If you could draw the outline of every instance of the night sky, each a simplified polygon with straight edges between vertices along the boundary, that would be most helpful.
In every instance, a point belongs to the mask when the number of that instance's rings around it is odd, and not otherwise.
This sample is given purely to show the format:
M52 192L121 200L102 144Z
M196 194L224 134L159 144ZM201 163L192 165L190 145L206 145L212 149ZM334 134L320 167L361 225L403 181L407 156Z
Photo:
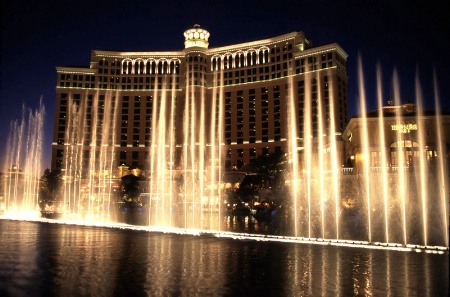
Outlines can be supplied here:
M358 53L363 58L367 103L370 109L376 108L375 73L376 64L380 62L383 78L383 92L386 103L392 91L392 73L396 68L400 78L402 101L414 101L415 93L414 82L417 68L426 103L434 101L432 75L435 68L438 80L439 92L443 109L450 110L450 92L447 85L450 81L450 10L447 6L447 0L402 1L336 0L213 1L155 1L89 0L58 1L1 0L0 87L0 168L3 168L4 147L12 120L20 119L23 104L33 109L37 108L41 95L46 109L44 155L44 168L49 167L53 124L56 78L56 66L89 66L91 49L127 51L161 51L182 50L184 45L183 32L197 24L210 32L210 48L267 38L295 31L303 31L315 46L336 42L349 54L347 65L350 117L358 113L357 63Z

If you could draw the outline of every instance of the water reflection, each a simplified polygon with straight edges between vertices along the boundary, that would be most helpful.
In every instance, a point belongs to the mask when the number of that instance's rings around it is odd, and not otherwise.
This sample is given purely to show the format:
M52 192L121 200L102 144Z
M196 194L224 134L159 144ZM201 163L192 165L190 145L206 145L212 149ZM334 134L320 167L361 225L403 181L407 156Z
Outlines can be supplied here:
M333 296L361 295L366 296L436 296L448 292L448 253L441 255L383 250L373 250L332 246L227 239L205 236L191 236L105 228L87 227L31 222L0 220L0 295L31 295L35 296L64 295L70 296L89 295L111 296L116 295L144 296L149 295L191 295L212 296L235 295L314 296L318 295Z

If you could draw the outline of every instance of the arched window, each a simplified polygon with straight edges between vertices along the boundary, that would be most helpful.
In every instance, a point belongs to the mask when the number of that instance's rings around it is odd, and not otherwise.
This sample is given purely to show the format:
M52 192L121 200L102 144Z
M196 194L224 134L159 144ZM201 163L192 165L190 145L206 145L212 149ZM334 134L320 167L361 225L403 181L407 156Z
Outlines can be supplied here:
M167 73L167 61L164 59L162 59L159 61L159 65L158 69L159 69L158 73L165 74L163 73Z
M264 63L264 51L262 50L260 50L258 54L259 61L259 65L260 64Z
M258 56L259 60L259 64L263 64L268 62L269 60L269 48L267 47L263 47L259 48Z
M232 61L231 56L230 54L226 54L224 57L224 69L230 69L231 67L231 65Z
M240 54L239 55L239 67L241 67L245 66L245 57L243 53L242 53Z
M221 57L218 57L217 60L218 68L219 70L222 69L222 61Z
M122 61L122 74L130 74L132 70L132 61L129 59L127 59Z
M390 146L390 150L391 166L396 167L400 166L403 167L411 167L415 163L415 159L419 158L419 145L417 142L410 140L400 140L393 142Z
M395 142L394 142L389 146L392 148L410 148L419 147L419 144L416 142L409 140L400 140Z
M161 61L159 61L158 66L157 74L158 73L162 73L162 65Z

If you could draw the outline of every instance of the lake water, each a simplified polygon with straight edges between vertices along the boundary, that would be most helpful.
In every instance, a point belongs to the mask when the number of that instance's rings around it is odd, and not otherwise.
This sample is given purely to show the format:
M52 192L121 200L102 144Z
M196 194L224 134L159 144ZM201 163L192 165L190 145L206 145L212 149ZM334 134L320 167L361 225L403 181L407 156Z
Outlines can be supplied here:
M437 254L384 250L279 242L272 242L174 234L108 228L7 220L0 219L0 296L354 296L449 296L449 253Z

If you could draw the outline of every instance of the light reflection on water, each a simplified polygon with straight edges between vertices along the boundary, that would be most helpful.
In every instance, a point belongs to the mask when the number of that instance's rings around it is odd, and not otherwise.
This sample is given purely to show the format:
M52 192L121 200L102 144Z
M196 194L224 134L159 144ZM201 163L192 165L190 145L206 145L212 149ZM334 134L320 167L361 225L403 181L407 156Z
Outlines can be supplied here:
M229 239L224 238L156 233L128 230L31 222L0 220L0 296L49 296L53 295L80 296L146 296L184 296L243 296L345 296L358 295L365 296L448 296L448 252L440 255L423 253L390 251L331 246Z

